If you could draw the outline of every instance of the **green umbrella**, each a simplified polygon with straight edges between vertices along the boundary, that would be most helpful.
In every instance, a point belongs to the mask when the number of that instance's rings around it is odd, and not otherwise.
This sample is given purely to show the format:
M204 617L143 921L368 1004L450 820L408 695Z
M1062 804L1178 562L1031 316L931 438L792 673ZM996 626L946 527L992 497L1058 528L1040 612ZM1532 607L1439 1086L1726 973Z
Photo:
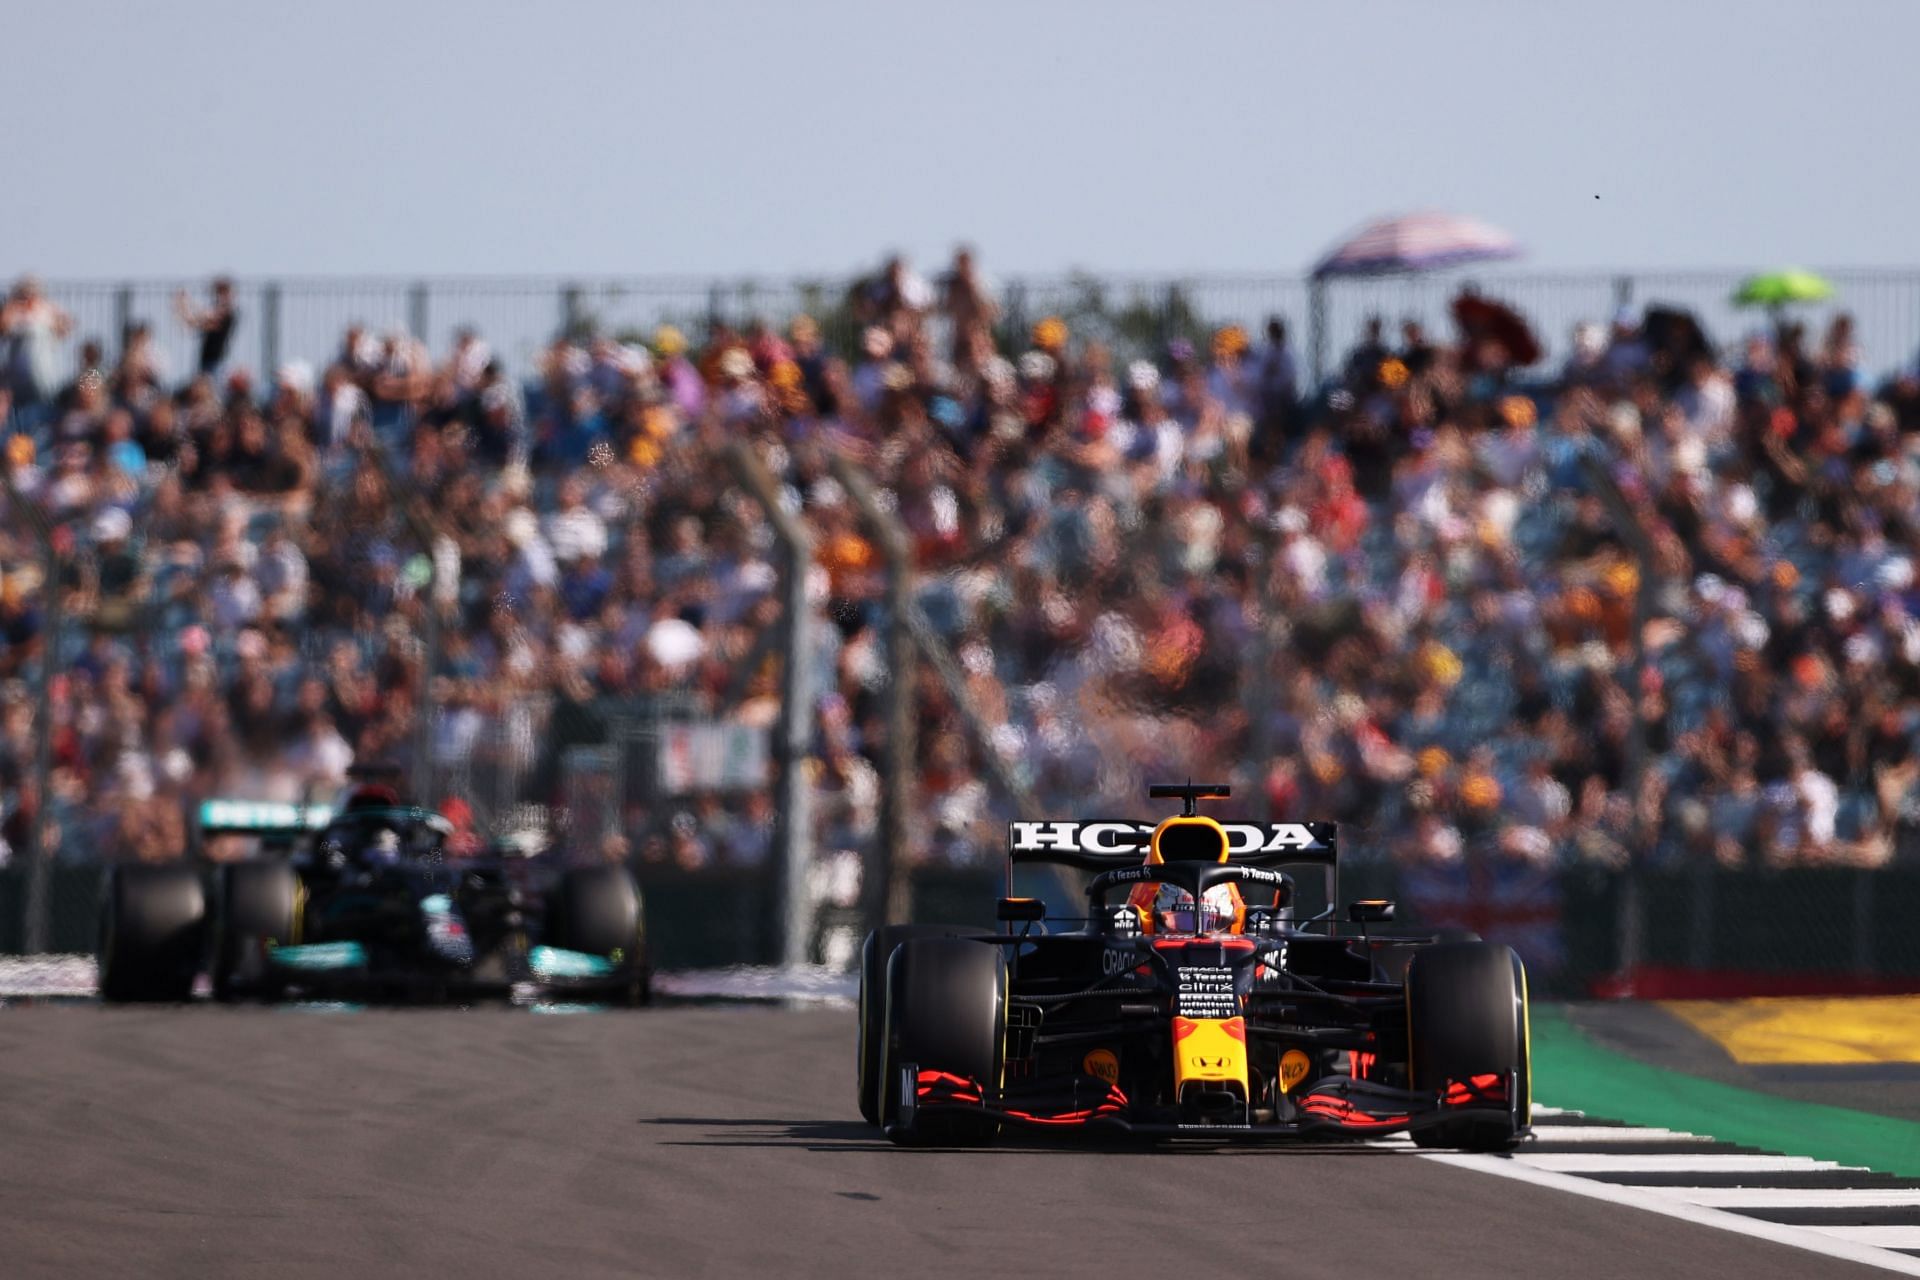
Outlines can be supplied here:
M1733 297L1735 304L1777 307L1790 303L1822 301L1834 295L1834 288L1827 280L1815 273L1802 269L1787 269L1753 276L1744 280Z

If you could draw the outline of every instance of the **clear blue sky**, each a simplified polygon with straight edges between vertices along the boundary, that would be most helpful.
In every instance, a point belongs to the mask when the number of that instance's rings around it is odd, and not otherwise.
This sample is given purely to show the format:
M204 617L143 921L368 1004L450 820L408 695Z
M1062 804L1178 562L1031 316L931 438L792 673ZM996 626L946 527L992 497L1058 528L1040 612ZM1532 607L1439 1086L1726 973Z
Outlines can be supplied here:
M31 268L49 276L392 273L820 273L867 266L893 246L931 267L960 239L977 243L989 271L1295 271L1368 216L1424 206L1474 212L1520 235L1540 268L1920 264L1911 124L1920 118L1920 3L1801 3L1164 3L556 3L11 3L5 18L8 69L0 110L0 276Z

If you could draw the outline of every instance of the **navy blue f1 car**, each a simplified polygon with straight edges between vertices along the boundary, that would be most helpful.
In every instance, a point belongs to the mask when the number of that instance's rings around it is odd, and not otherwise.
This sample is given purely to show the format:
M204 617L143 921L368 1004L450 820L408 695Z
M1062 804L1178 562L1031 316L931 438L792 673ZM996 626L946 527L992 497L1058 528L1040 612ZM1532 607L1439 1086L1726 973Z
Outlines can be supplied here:
M1197 800L1228 794L1225 786L1153 785L1151 796L1183 800L1183 813L1160 822L1014 822L1010 831L1009 892L1014 864L1048 863L1089 873L1086 916L1057 919L1035 898L1002 898L999 933L912 924L877 929L865 942L860 991L858 1100L864 1117L901 1145L991 1143L1007 1126L1217 1140L1409 1133L1417 1146L1499 1150L1515 1145L1530 1127L1528 1006L1523 965L1509 948L1471 939L1386 934L1394 904L1359 900L1339 916L1336 834L1330 823L1223 823L1196 813ZM1296 919L1291 865L1323 868L1330 907L1309 919Z

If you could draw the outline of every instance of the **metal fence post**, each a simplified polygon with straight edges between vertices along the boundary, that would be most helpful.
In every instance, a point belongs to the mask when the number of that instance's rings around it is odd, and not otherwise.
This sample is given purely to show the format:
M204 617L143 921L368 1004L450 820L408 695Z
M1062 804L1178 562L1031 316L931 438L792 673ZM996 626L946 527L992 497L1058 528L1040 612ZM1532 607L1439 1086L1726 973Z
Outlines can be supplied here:
M776 744L780 798L776 809L775 852L781 871L781 904L782 963L791 968L810 960L814 915L808 875L812 859L811 787L807 777L814 719L811 689L812 627L807 605L806 578L812 559L812 536L801 519L782 505L779 484L745 442L737 440L727 445L726 457L740 483L762 507L783 548L781 643L783 675L780 720Z
M115 324L114 341L117 345L116 349L124 353L133 316L134 286L130 283L122 283L116 287L114 294L114 310Z
M1631 276L1623 274L1614 278L1614 308L1616 312L1627 308L1631 305L1634 294L1634 281Z
M1247 655L1249 667L1244 676L1246 710L1249 720L1249 755L1252 766L1253 815L1265 821L1289 816L1275 813L1266 778L1275 754L1273 705L1276 697L1275 664L1291 637L1284 620L1287 613L1274 598L1272 567L1276 550L1275 539L1270 535L1259 537L1261 575L1255 587L1259 618Z
M1309 282L1308 315L1309 341L1309 359L1313 393L1317 393L1326 376L1327 364L1327 335L1326 280L1316 277Z
M262 380L272 379L280 363L282 290L279 282L268 282L262 288L260 300L261 316L260 343Z
M53 717L52 682L60 667L60 638L64 625L61 575L64 561L54 541L52 523L38 503L17 490L9 464L0 465L0 475L9 501L29 522L42 554L44 609L42 656L36 690L34 784L37 797L28 828L28 874L22 925L23 951L28 954L45 953L49 943L51 854L46 837L47 812L50 796L52 721Z
M430 342L430 292L428 284L423 281L417 281L409 288L409 324L412 335L423 343Z
M1012 773L992 739L992 733L968 699L964 677L948 646L916 601L910 601L906 620L916 645L941 682L960 719L971 745L979 755L990 778L1012 806L1017 817L1028 820L1041 818L1038 803L1031 790Z
M436 782L433 751L435 739L435 709L432 703L432 689L440 642L440 604L438 598L438 541L429 537L424 555L429 566L427 579L422 588L424 607L421 668L417 683L413 786L417 802L431 806L435 803L434 787Z
M887 750L881 796L881 838L866 862L862 888L864 927L868 932L889 923L905 922L910 914L911 896L906 864L909 842L908 824L916 759L916 739L913 706L915 677L914 642L907 620L913 606L911 553L908 537L900 521L882 508L868 479L842 453L831 453L828 465L874 533L886 565L887 620L883 642L888 679L885 704Z
M1640 686L1645 668L1645 632L1653 609L1655 554L1651 539L1605 465L1589 453L1581 460L1586 479L1605 507L1635 562L1637 578L1629 696L1634 710L1627 748L1626 785L1637 811L1644 786L1647 751L1645 728L1639 713ZM1644 919L1642 869L1644 850L1639 847L1637 831L1635 847L1630 848L1616 920L1619 975L1629 986L1642 959L1644 944Z
M1023 341L1028 330L1027 313L1028 289L1023 281L1017 279L1008 281L1003 293L1002 323L1011 342L1016 343Z
M421 641L423 651L415 693L416 720L410 786L416 803L432 806L434 784L432 682L438 657L440 624L438 595L439 575L439 533L423 509L417 493L399 475L378 438L370 437L365 447L427 565L427 576L419 591L424 607Z

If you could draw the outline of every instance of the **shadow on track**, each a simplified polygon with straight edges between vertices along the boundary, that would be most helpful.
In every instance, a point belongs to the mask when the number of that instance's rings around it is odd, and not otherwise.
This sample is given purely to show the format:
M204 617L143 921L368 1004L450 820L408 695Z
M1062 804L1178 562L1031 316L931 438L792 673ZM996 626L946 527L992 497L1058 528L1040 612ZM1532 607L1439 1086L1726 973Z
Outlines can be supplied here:
M637 1121L643 1125L712 1129L720 1132L703 1139L664 1140L658 1145L681 1147L797 1148L812 1151L870 1151L895 1149L876 1130L862 1122L843 1121L663 1116Z
M1299 1142L1235 1143L1202 1139L1158 1140L1111 1133L1050 1134L1008 1129L991 1148L933 1146L906 1148L895 1146L866 1123L855 1121L679 1116L660 1116L636 1121L642 1125L715 1131L701 1138L664 1139L657 1145L673 1147L726 1147L806 1150L812 1152L899 1152L906 1154L937 1152L989 1155L996 1152L1030 1154L1083 1154L1093 1151L1151 1152L1166 1155L1234 1155L1283 1152L1363 1158L1395 1158L1407 1154L1399 1149L1361 1145L1357 1142Z

